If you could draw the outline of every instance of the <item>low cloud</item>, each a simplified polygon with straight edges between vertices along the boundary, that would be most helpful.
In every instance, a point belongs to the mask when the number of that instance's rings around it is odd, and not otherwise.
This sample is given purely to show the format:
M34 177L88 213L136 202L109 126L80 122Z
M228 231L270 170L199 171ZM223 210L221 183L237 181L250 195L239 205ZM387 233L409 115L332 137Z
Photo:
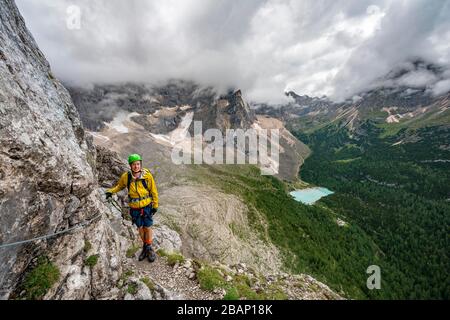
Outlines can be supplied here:
M407 1L389 0L307 0L303 1L259 0L240 1L218 0L149 1L129 0L78 0L15 0L37 42L46 55L56 75L65 81L75 84L109 83L131 81L155 83L174 78L193 80L205 86L212 85L222 91L231 87L242 89L248 99L258 102L280 103L285 101L284 90L293 90L298 93L320 96L327 95L336 100L351 97L365 89L401 63L419 57L450 69L450 6L448 1L411 0ZM404 77L402 81L414 87L422 84L436 86L433 92L440 92L446 88L446 79L435 79L424 71ZM67 9L75 4L80 10L80 29L68 28L67 22L73 12Z
M437 81L439 82L435 83L431 89L432 94L436 96L438 96L445 93L450 92L450 79L444 79L446 80Z

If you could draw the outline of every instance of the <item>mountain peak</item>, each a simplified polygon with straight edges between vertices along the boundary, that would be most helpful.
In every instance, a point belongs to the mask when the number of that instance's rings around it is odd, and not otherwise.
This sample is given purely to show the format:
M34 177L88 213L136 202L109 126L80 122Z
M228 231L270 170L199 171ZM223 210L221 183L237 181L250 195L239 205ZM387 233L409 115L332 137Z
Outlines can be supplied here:
M213 127L224 131L227 129L239 129L237 128L248 129L257 120L253 110L251 110L247 102L243 99L242 92L239 88L238 90L229 92L227 95L222 96L211 105L205 104L195 109L194 118L195 121L202 121L202 127L203 131Z

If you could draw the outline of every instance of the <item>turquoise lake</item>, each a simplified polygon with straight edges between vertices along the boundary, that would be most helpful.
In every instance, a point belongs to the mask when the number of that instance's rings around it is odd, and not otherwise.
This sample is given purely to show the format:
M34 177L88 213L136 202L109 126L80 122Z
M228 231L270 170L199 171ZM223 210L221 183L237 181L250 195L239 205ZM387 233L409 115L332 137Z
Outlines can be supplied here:
M296 201L302 202L302 203L310 205L314 204L316 201L323 197L334 193L334 192L326 188L322 187L315 187L313 188L309 188L297 190L290 192L290 195L292 195Z

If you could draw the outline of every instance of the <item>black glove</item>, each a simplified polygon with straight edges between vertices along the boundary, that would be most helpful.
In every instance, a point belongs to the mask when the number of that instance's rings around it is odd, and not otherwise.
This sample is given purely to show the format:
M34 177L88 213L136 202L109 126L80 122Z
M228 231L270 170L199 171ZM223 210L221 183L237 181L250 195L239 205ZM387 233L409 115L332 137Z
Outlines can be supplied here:
M152 217L158 210L158 208L152 208L151 211Z
M112 198L112 194L113 193L109 192L104 193L106 194L106 198L107 200L111 198Z

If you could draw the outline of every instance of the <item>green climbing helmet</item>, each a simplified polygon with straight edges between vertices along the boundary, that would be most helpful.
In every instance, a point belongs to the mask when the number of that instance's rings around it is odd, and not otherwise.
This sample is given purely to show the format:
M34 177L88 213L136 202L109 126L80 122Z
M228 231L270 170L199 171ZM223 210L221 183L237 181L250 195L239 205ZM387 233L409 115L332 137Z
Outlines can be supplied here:
M128 161L130 165L134 162L137 161L142 161L142 159L140 155L138 154L132 154L128 157Z

